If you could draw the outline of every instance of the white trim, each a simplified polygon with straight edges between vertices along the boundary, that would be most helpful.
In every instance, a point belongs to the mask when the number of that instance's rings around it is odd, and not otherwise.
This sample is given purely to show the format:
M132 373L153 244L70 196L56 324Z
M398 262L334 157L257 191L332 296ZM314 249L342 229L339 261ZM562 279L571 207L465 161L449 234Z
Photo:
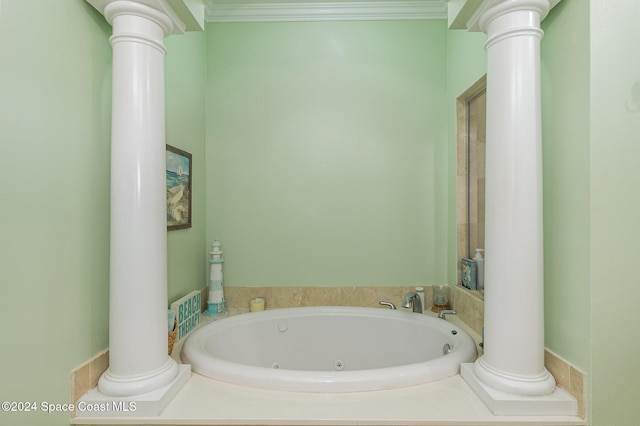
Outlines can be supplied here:
M353 20L412 20L447 19L447 5L446 0L391 0L381 1L377 0L355 1L312 1L308 2L291 0L240 2L209 0L206 5L206 22L275 22L298 21L330 21Z

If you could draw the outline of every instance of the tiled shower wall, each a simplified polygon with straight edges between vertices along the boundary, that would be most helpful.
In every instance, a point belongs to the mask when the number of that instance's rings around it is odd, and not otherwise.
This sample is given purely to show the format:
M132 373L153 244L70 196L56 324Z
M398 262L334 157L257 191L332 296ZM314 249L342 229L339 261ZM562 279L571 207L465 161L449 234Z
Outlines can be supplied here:
M456 119L457 138L456 165L456 221L457 243L457 284L461 284L461 258L474 257L476 248L484 249L485 197L485 154L486 146L485 142L486 106L486 76L483 76L467 90L457 98L456 105L457 114Z

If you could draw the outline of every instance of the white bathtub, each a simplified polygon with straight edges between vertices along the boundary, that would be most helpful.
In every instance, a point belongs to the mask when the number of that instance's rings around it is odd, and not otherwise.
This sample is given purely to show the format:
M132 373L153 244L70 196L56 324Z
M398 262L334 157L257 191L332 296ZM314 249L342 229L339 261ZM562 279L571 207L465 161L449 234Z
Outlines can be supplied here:
M442 379L459 373L461 363L474 361L477 355L475 343L466 332L447 321L420 314L377 308L337 307L304 307L272 310L229 317L208 324L195 331L185 342L182 352L182 361L191 364L193 372L215 379L236 384L278 390L313 392L348 392L376 390L403 387ZM443 356L447 343L452 350Z

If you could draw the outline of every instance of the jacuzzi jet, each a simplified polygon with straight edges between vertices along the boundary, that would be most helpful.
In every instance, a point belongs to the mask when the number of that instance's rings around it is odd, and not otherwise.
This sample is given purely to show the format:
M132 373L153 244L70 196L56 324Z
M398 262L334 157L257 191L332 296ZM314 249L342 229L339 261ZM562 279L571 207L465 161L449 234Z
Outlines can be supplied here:
M272 368L277 369L281 368L280 367L280 364L278 362L274 362L273 364L272 362Z
M334 364L334 366L335 370L340 371L344 369L344 362L341 360L336 360Z

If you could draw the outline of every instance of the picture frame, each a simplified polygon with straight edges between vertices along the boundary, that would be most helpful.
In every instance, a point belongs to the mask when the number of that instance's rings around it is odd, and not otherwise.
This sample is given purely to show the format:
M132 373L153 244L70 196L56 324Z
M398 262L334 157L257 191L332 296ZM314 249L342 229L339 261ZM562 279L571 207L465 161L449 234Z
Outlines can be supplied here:
M192 226L192 154L167 144L166 145L166 181L167 231L189 228Z

